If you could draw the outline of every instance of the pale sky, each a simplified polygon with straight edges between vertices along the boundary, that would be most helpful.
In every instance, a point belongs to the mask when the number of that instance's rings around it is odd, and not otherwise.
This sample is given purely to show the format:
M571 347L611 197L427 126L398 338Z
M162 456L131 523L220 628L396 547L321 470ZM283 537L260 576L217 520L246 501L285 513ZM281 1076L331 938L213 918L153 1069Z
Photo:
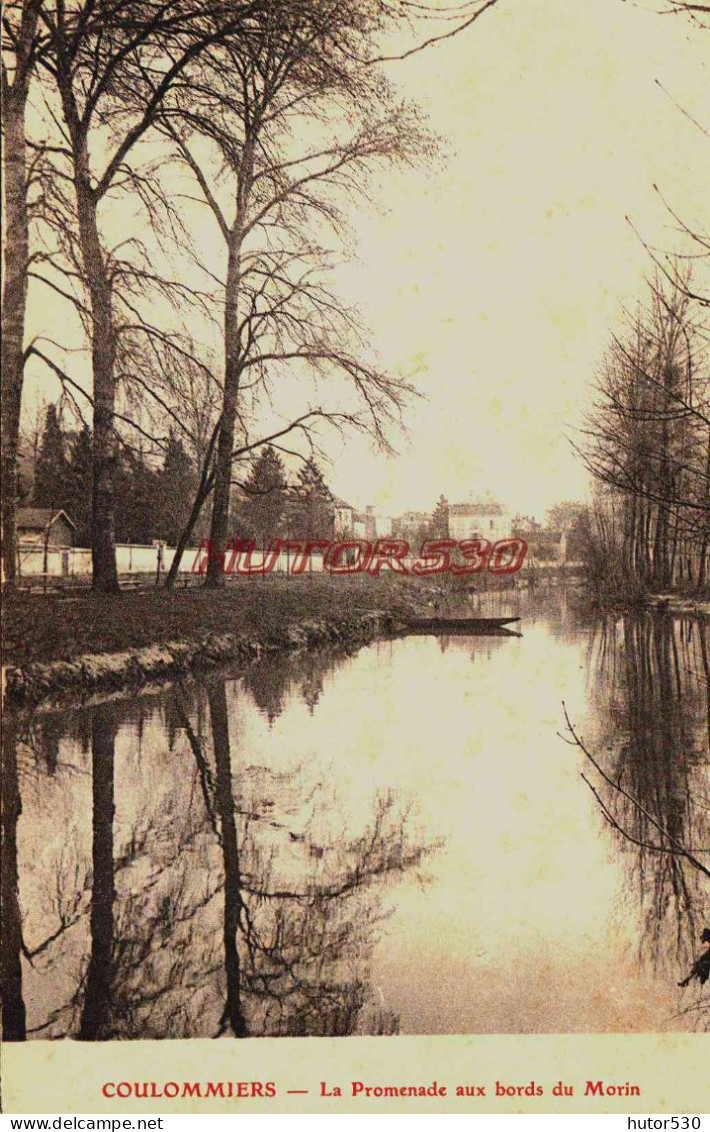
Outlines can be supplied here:
M386 183L387 216L360 217L362 301L383 357L401 372L414 375L429 398L407 416L411 431L407 448L396 460L341 458L332 477L339 492L361 504L372 502L385 512L431 507L440 491L453 501L488 489L514 510L540 515L559 498L584 498L586 475L565 438L581 420L596 366L624 302L633 304L651 267L647 251L624 217L629 216L646 241L669 250L679 245L669 217L653 188L654 182L685 219L709 225L710 141L681 114L654 80L706 125L710 125L707 55L710 39L677 17L644 10L619 0L504 0L465 35L390 68L392 77L426 109L433 129L450 140L451 155L445 166L427 176L408 173Z
M709 128L708 33L695 30L690 21L619 0L499 0L499 5L457 38L388 68L402 95L419 103L445 144L446 156L435 168L388 172L379 176L379 211L352 214L360 261L342 274L341 284L364 312L383 366L412 380L426 396L407 412L408 438L400 438L395 459L373 453L361 439L332 443L326 476L334 491L360 508L372 502L382 514L431 509L442 491L452 502L489 491L513 510L540 517L556 500L585 498L587 478L568 441L589 403L593 374L625 304L634 305L652 265L627 216L648 243L672 252L681 242L654 184L685 220L709 232L710 140L679 111L668 94ZM54 398L58 391L31 367L28 379L28 405L38 392ZM58 309L48 313L46 292L36 304L29 328L66 317Z

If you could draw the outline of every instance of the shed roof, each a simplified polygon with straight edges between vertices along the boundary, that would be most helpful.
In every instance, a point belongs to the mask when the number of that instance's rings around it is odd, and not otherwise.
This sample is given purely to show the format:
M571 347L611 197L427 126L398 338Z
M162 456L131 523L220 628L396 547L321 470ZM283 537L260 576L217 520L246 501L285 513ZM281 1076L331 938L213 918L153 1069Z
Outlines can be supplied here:
M76 525L63 509L56 510L45 508L18 508L17 513L17 527L32 530L45 530L60 518L63 517L69 525L76 529Z

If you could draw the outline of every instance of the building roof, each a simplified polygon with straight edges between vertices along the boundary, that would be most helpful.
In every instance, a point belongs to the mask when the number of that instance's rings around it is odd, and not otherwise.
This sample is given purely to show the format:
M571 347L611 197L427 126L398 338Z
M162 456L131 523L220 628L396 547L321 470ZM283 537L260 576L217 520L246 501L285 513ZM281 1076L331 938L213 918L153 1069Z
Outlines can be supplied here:
M502 504L490 501L475 502L452 504L449 505L449 515L469 517L485 515L504 515L506 511Z
M57 510L42 508L18 508L16 524L18 528L34 530L45 530L62 516L69 525L76 529L76 525L64 510Z
M336 508L341 509L347 509L354 512L354 508L350 504L338 497L333 497L333 503Z

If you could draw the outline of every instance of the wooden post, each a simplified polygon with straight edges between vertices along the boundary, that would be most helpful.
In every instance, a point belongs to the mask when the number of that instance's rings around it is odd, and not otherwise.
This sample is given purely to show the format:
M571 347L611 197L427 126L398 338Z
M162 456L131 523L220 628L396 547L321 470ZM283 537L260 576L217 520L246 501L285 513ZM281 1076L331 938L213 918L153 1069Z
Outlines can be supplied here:
M162 541L157 545L157 558L156 581L156 586L159 586L161 577L163 562L163 551L164 549Z
M47 588L48 562L48 547L50 531L50 526L48 523L45 535L44 543L43 564L44 586L44 591L46 594Z

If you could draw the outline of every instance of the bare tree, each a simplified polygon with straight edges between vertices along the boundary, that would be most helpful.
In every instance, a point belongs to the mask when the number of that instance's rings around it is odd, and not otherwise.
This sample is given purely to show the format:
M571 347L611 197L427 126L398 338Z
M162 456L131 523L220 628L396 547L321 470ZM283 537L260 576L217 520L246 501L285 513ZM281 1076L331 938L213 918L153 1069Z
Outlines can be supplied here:
M598 376L597 401L583 429L584 442L578 449L586 465L601 487L597 497L592 543L596 538L599 572L625 589L666 588L671 585L701 588L706 584L708 546L710 542L710 378L705 340L691 310L691 301L683 291L663 281L652 286L650 309L631 319L627 334L614 339Z
M679 15L686 15L701 26L706 27L710 26L710 4L704 3L699 0L665 0L668 5L668 10Z
M58 0L54 8L41 12L50 40L44 63L54 80L61 108L62 143L73 187L83 279L88 292L88 322L92 354L93 457L92 552L94 589L118 591L113 524L113 483L117 457L116 412L120 318L117 303L127 268L110 248L101 226L100 207L122 189L149 207L153 180L129 164L138 145L148 132L167 93L208 46L234 34L250 11L259 6L259 0L246 0L200 6L180 2L128 4L121 0L101 6L87 1L70 5Z
M178 158L192 174L225 248L218 298L224 313L223 398L214 459L211 540L213 554L207 573L208 586L224 581L221 565L226 543L233 463L249 446L237 443L237 428L245 429L244 403L273 393L286 370L311 384L320 403L310 404L303 418L337 419L367 430L382 443L387 421L399 414L409 389L404 383L383 373L369 357L357 316L328 285L335 251L324 243L330 236L343 237L343 205L349 194L367 200L367 174L380 162L408 160L432 146L411 108L397 103L378 69L366 66L384 6L374 3L356 11L340 0L314 5L291 0L252 19L241 38L209 50L202 65L237 77L237 82L217 88L205 80L175 85L170 99L163 102L159 121ZM334 374L341 374L354 390L354 399L341 396L340 413L330 414L321 402L321 386Z
M145 145L161 107L177 85L187 100L193 75L199 115L207 91L220 90L230 58L225 45L242 43L247 56L267 23L290 35L298 6L293 0L212 0L198 7L187 0L113 0L99 4L94 0L25 0L4 6L3 122L6 162L6 251L3 320L5 347L3 414L5 573L11 583L14 577L13 515L16 502L17 435L22 396L22 368L29 354L41 360L60 382L65 395L80 398L85 392L70 369L47 353L39 338L24 350L24 321L29 261L44 264L44 272L29 272L78 311L91 352L92 390L85 395L93 414L93 564L95 589L117 590L113 527L113 482L122 422L140 433L150 428L133 407L125 414L117 399L129 380L135 393L143 377L144 404L159 412L162 380L179 355L173 326L158 328L137 309L150 288L175 308L179 296L192 303L196 293L184 281L156 273L142 241L145 226L137 214L143 211L151 228L161 209L179 226L178 215L160 189L161 152ZM349 26L369 24L371 53L354 55L350 63L374 68L379 57L374 32L387 24L402 30L397 57L403 57L464 31L498 0L470 0L452 9L405 0L369 0ZM29 247L27 145L42 154L41 203L44 216L58 239L55 253ZM321 29L321 57L347 56L350 44L329 34L327 22L336 6L332 3L300 4L299 21ZM49 136L39 148L27 138L25 111L32 81L44 100ZM117 230L118 207L125 207L129 238L113 247L108 232ZM219 495L223 498L227 442L216 448L221 468ZM151 358L152 371L145 375L134 361L142 352ZM180 415L179 401L161 405L166 414ZM210 456L209 436L203 439L201 454ZM148 431L148 438L159 445L160 439Z
M39 16L42 0L24 0L4 5L3 21L2 96L4 243L3 248L2 330L3 348L1 403L2 417L2 567L5 582L10 586L15 584L17 565L16 532L16 509L18 489L18 447L24 373L25 324L30 256L30 211L28 197L32 162L27 159L26 116L31 80L37 65L37 55L41 44Z
M677 268L678 259L683 259L698 272L703 266L707 267L710 256L710 233L682 217L674 206L672 201L667 200L658 186L654 186L661 197L676 228L679 238L679 245L669 256L644 243L658 270L671 285L695 303L706 308L710 307L710 294L706 285L698 287L689 274L679 272ZM692 0L665 0L665 5L661 10L662 14L674 14L686 17L697 31L710 32L710 5ZM697 119L677 100L672 90L667 90L657 79L657 83L683 117L693 125L706 140L710 141L710 122ZM687 249L684 253L680 250L683 246Z

